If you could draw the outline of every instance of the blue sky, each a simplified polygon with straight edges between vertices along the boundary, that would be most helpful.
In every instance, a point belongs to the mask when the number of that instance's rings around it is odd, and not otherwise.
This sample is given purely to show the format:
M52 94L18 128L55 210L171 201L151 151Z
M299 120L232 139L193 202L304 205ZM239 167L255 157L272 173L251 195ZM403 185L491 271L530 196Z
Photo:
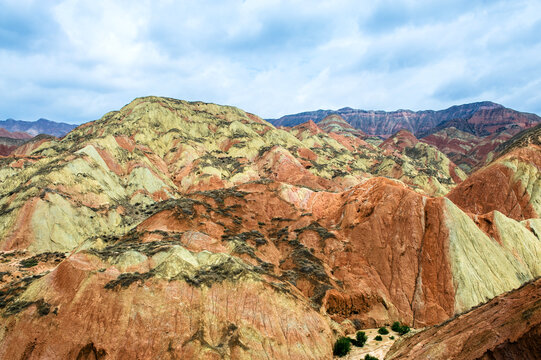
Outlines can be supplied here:
M403 108L415 110L445 108L455 104L485 100L491 100L522 111L541 113L541 1L421 1L351 1L345 0L313 1L285 1L271 0L227 1L210 0L188 1L102 1L80 0L58 1L0 0L0 119L11 118L30 120L41 118L76 123L97 119L110 110L118 109L138 96L155 95L233 105L267 118L309 110L346 107L388 110Z

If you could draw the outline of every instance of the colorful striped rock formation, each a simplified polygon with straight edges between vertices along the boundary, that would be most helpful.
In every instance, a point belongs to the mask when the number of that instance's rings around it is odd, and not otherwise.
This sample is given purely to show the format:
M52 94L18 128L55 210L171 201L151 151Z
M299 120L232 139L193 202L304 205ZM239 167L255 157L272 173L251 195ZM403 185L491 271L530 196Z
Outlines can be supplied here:
M137 358L186 359L331 359L333 342L349 322L361 327L373 327L400 321L416 328L438 324L540 276L541 232L536 193L538 147L519 148L468 178L441 152L403 131L377 145L335 119L327 119L322 127L310 122L291 128L276 128L258 117L233 107L155 97L140 98L99 120L79 126L61 139L41 139L15 151L13 155L0 159L0 358L29 359L54 358L93 359ZM527 193L509 208L482 196L474 180L497 165L513 169L497 186Z

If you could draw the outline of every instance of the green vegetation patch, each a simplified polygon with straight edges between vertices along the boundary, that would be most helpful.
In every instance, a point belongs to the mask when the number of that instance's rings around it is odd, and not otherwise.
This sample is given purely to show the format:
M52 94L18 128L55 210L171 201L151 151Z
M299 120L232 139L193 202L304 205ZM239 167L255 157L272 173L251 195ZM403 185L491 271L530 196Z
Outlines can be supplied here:
M146 280L154 276L154 271L150 270L149 272L143 273L136 272L132 273L123 273L118 276L117 279L110 281L105 285L105 289L114 290L118 290L122 288L127 288L135 282L143 283Z
M356 334L356 338L350 342L354 345L358 347L363 347L367 341L368 339L368 338L365 332L361 331L358 331Z
M45 273L29 276L19 280L15 280L11 282L5 286L0 290L0 309L5 309L3 316L5 317L13 315L18 313L34 303L33 301L22 301L17 298L29 287L31 283L43 276L49 272L43 272Z
M335 343L333 347L333 355L335 356L342 357L348 354L351 349L351 341L349 338L345 337L340 337Z
M401 335L403 335L409 332L410 330L409 326L405 325L401 325L400 322L397 321L392 324L391 329Z
M25 268L29 268L33 267L37 265L41 262L46 262L53 261L57 264L67 257L64 253L56 252L44 252L46 253L41 253L26 259L19 261L19 266Z

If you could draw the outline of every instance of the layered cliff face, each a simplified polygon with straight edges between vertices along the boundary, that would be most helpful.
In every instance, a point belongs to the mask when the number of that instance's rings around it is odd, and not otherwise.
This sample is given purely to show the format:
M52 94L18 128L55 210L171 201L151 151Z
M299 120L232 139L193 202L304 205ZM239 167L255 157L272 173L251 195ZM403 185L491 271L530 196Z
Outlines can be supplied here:
M539 191L541 184L541 149L539 145L532 144L526 147L518 147L507 153L486 167L472 174L468 179L452 190L448 196L451 200L464 210L476 214L483 214L496 210L516 220L520 220L538 217L541 212L541 195Z
M423 141L436 147L465 171L469 172L486 164L492 160L492 154L499 145L508 140L514 135L541 122L541 118L534 114L519 112L491 102L481 102L461 105L438 111L420 111L400 110L392 112L359 110L346 108L335 111L323 110L285 116L279 119L271 119L272 123L278 126L293 126L309 120L319 123L326 117L341 117L354 128L362 131L370 136L377 136L386 138L401 130L407 130Z
M491 102L479 102L476 103L454 106L444 110L436 111L428 110L415 112L408 110L400 110L391 112L379 111L370 111L347 108L340 109L335 111L329 110L322 110L291 115L287 115L279 119L270 119L272 123L278 126L293 126L311 120L317 123L329 115L339 115L355 128L361 130L367 134L381 136L386 138L400 130L407 130L419 137L423 137L435 132L452 127L479 137L486 136L498 132L508 127L517 126L523 129L539 123L541 119L533 114L519 112Z
M520 359L531 360L538 359L541 351L541 279L523 286L519 289L499 296L477 308L440 325L432 327L396 343L390 350L385 359L458 359L462 360L487 359Z
M60 140L43 138L17 150L17 154L0 160L0 256L2 330L0 334L0 358L110 358L122 357L177 358L326 359L331 357L334 338L341 330L337 324L349 319L366 328L398 321L417 327L436 324L540 275L541 225L538 219L514 216L499 209L472 214L465 199L484 201L463 195L463 202L430 195L444 193L462 180L443 153L402 131L376 147L334 119L329 119L324 130L312 121L288 130L278 129L257 117L236 108L152 97L139 99L97 121L79 127ZM436 182L447 187L433 187Z
M518 126L513 126L482 138L459 130L453 127L447 128L431 134L420 140L437 148L448 156L454 163L459 165L462 169L468 173L487 164L494 159L496 149L523 129Z

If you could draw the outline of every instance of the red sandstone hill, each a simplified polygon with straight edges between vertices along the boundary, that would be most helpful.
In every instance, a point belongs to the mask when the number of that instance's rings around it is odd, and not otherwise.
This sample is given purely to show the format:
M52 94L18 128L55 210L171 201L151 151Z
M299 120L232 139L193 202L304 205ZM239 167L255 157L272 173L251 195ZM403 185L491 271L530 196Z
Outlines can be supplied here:
M540 358L541 352L541 278L523 286L519 289L503 294L480 306L468 312L436 326L430 327L394 345L385 358L386 360L411 359L473 360L508 359L535 360Z
M353 133L326 132L313 122L290 129L278 129L254 115L232 107L154 97L140 98L95 122L82 125L59 140L41 140L17 150L17 154L0 160L0 310L4 326L0 336L0 358L88 358L331 359L334 340L352 326L373 327L400 321L416 328L438 324L541 275L541 222L535 217L497 211L472 213L469 209L492 209L482 197L460 195L456 200L433 195L458 185L457 195L466 190L450 173L450 161L443 153L402 131L390 139L382 149L365 142ZM535 210L537 175L534 164L539 148L526 153L498 159L512 170L524 185Z
M541 195L538 191L541 179L540 171L541 167L541 129L537 127L530 130L525 131L499 147L499 152L496 153L497 160L474 173L465 181L451 191L448 196L451 200L465 211L475 214L484 214L496 210L512 218L519 220L537 218L541 212Z

